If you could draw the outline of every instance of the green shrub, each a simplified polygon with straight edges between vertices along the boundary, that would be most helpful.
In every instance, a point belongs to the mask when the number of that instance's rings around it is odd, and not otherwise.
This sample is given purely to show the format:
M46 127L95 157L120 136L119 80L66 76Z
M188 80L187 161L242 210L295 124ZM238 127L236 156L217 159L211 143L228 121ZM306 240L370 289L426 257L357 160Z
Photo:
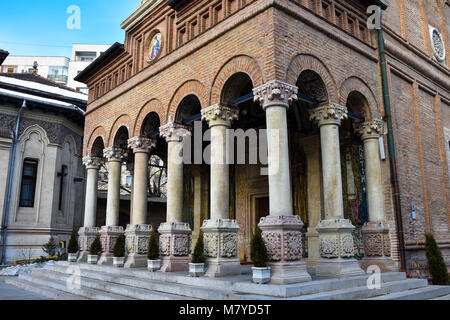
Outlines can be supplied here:
M68 248L68 253L74 254L78 252L79 251L79 247L77 239L75 230L72 230L72 233L69 241Z
M92 243L89 251L91 256L92 255L98 255L102 250L101 246L100 235L97 235L93 242Z
M204 251L204 245L203 232L200 232L199 237L196 243L193 254L192 255L192 260L191 258L192 263L205 263L206 261L206 259Z
M148 245L148 247L147 256L148 260L159 260L160 256L158 240L155 230L155 229L152 225L152 230Z
M259 228L256 228L256 230L252 237L251 242L251 259L255 266L256 267L267 267L267 266L269 259L268 252L260 230Z
M57 246L56 242L52 236L51 236L48 242L43 245L42 250L50 256L53 256L55 253L55 249L56 251Z
M125 237L122 233L117 239L113 250L113 256L119 258L121 258L125 256Z
M436 242L432 234L428 233L426 236L425 249L428 262L429 266L429 271L431 275L433 285L449 285L449 279L447 267L443 258L441 251Z

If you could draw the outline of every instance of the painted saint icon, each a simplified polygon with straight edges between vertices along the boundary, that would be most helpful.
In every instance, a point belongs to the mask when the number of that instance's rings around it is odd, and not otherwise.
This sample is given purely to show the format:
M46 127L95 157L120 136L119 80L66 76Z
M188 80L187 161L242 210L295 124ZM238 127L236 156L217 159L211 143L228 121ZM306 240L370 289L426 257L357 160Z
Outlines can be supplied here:
M149 58L151 61L155 59L158 55L160 51L161 45L161 33L157 33L153 38L150 44L149 51Z

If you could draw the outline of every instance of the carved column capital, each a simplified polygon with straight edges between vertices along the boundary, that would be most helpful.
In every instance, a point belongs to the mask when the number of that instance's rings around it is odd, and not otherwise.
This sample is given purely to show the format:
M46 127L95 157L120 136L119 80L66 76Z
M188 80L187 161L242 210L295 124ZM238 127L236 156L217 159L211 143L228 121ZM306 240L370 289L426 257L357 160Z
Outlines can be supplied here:
M254 97L254 102L259 102L264 110L269 107L274 106L283 106L289 108L290 104L294 101L298 100L297 94L298 92L298 88L289 84L277 80L273 80L259 87L253 89Z
M127 156L127 151L120 148L110 147L111 148L104 149L104 156L107 160L109 162L122 162Z
M184 137L190 135L191 135L190 128L190 127L177 123L172 122L160 127L160 136L165 139L168 143L173 141L177 142L181 142L183 138Z
M128 148L132 149L134 153L150 153L151 149L155 147L156 145L156 139L152 138L148 138L136 136L128 140Z
M341 125L341 121L348 118L348 112L346 107L333 103L330 103L323 105L314 109L310 110L310 120L317 122L320 127L324 125L334 124L339 126Z
M85 165L87 169L94 169L99 170L100 167L103 163L103 159L101 158L91 156L87 156L82 159L83 164Z
M231 126L231 122L238 119L239 112L238 109L225 106L217 104L206 108L201 111L202 117L202 121L207 121L210 127L221 125L224 126L229 127Z
M384 129L384 125L382 120L377 119L370 122L365 122L360 124L355 128L358 135L360 135L361 139L364 141L370 139L378 139L383 133Z

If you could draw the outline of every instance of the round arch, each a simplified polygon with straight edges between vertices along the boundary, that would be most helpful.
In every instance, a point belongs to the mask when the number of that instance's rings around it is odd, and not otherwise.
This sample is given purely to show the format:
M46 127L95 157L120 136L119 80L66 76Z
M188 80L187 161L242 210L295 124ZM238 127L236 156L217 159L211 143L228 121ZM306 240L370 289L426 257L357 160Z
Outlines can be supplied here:
M155 113L158 115L158 119L163 119L164 115L162 111L163 111L162 103L158 100L157 99L153 99L144 104L144 105L140 110L135 121L132 132L134 137L135 136L139 136L140 135L142 130L141 128L143 125L146 119L150 113Z
M213 105L218 104L221 100L223 90L226 83L232 76L238 73L244 73L248 75L252 81L254 87L260 86L265 83L265 78L264 74L262 70L253 57L247 56L242 55L240 56L236 56L227 61L220 69L215 78L213 82L211 92L209 105Z
M204 85L200 81L196 80L188 80L181 85L175 92L172 98L168 108L167 113L164 118L168 123L169 117L173 120L174 119L178 108L182 101L186 96L193 95L197 97L200 102L201 106L204 107L208 106L208 91Z
M286 82L292 85L296 85L298 79L301 73L307 70L313 71L319 75L325 85L329 102L339 103L337 102L339 101L336 83L333 78L330 72L325 65L317 58L311 55L299 54L292 59L287 69L285 79Z
M95 142L98 138L100 138L103 144L103 148L105 147L106 137L106 131L104 127L98 126L100 127L95 128L91 134L85 149L85 155L89 155L93 154L92 150Z
M355 92L359 93L364 99L368 103L363 107L365 108L364 113L367 120L371 120L381 114L379 104L375 96L369 86L361 79L355 76L352 77L347 78L343 83L340 89L340 100L339 104L346 106L350 97L354 100ZM350 101L350 103L354 103L356 101Z
M117 119L112 126L110 132L108 139L107 146L109 147L113 147L114 139L116 136L118 130L122 127L126 127L128 133L133 132L129 129L131 129L131 120L129 116L125 114L117 118Z

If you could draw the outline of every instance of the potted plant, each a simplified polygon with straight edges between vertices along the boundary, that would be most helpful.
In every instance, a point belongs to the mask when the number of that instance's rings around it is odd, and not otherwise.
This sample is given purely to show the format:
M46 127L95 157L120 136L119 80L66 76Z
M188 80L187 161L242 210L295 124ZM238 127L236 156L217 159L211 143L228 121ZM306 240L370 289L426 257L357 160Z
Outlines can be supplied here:
M101 253L101 248L100 235L97 235L90 247L88 258L88 263L91 264L96 264L98 260L98 254Z
M426 255L428 262L429 267L429 271L431 275L433 285L440 285L444 286L450 284L448 272L446 264L443 258L442 253L434 237L431 233L426 233L425 249Z
M149 240L147 256L148 260L148 271L153 272L157 271L161 268L161 264L159 248L158 241L154 227L152 225L152 230L151 235Z
M203 275L204 273L204 268L206 260L205 254L204 251L204 247L203 232L200 232L199 237L196 243L193 254L192 255L191 263L189 263L189 273L191 277L198 277Z
M77 258L77 254L79 250L79 246L77 241L76 234L75 230L72 230L72 231L68 246L68 262L76 262Z
M113 249L113 265L119 268L124 266L125 256L125 237L122 233L117 239L115 245Z
M253 278L253 282L260 284L264 284L269 282L271 278L271 269L268 265L269 258L267 249L260 230L258 227L252 237L251 242L251 259L254 263L254 267L252 267Z

